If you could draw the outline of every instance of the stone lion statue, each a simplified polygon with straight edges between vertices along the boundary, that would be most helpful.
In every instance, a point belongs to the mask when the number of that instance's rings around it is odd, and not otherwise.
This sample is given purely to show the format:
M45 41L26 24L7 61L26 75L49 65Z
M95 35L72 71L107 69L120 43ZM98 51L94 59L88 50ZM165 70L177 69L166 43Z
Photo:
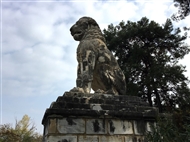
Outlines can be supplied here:
M95 20L89 17L81 17L70 29L71 34L76 41L80 41L80 42L77 49L77 59L78 63L77 76L76 85L78 85L69 91L73 92L77 92L90 93L91 89L92 88L95 92L96 93L102 93L118 95L124 95L126 91L126 88L125 77L117 62L117 61L106 45L106 42L100 29L99 26Z

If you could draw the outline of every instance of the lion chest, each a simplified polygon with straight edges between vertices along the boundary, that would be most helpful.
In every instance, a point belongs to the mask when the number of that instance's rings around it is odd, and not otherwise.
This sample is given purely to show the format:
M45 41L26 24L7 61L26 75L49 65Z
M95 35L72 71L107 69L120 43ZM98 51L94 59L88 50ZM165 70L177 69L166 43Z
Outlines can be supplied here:
M92 58L94 59L92 60L95 60L97 67L99 64L110 65L112 66L116 63L114 62L113 61L113 57L112 53L108 50L105 44L105 43L100 40L96 39L92 40L85 40L81 41L77 49L77 59L79 63L82 62L86 61L91 62Z

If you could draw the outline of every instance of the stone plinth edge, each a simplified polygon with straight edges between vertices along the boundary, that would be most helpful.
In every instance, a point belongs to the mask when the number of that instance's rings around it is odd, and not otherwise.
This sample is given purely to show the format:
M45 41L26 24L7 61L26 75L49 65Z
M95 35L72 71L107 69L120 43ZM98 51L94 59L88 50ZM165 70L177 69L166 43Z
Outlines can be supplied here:
M97 118L102 117L108 117L132 120L155 120L158 112L157 108L151 107L144 101L140 98L136 96L119 95L103 94L97 94L99 93L91 94L87 94L70 92L66 92L62 95L64 96L59 96L56 101L51 104L50 108L47 109L45 113L42 122L43 126L48 118L49 117L65 117L72 116L79 117L83 116L88 117L93 117Z

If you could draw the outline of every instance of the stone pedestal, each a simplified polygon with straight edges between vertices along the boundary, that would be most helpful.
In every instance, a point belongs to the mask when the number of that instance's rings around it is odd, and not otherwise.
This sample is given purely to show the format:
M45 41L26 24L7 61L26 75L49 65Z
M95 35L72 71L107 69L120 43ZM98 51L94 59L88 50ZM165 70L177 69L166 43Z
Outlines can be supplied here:
M158 111L155 108L147 106L149 105L143 101L139 97L131 96L117 96L106 94L87 94L66 92L64 95L57 98L56 102L53 102L49 109L47 109L44 115L42 122L44 126L44 142L144 142L144 135L146 131L150 131L150 125L155 123L156 116Z

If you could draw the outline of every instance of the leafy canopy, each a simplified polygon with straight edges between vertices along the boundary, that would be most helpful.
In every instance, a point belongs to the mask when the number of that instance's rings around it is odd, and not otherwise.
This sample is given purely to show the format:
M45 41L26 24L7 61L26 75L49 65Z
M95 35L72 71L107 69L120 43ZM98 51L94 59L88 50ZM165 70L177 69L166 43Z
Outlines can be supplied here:
M190 13L190 0L174 0L174 4L175 2L174 6L178 8L178 12L172 15L172 19L175 21L177 21L185 19L185 17L187 17Z
M42 136L34 131L37 129L35 128L34 124L31 123L31 120L29 116L25 114L21 120L17 122L17 119L16 121L15 128L12 127L11 124L8 124L0 125L0 142L41 142L42 140Z
M165 24L161 25L153 21L149 21L145 16L139 21L135 22L127 21L127 24L123 21L116 25L110 24L107 29L103 29L103 33L106 39L108 48L112 51L118 60L118 62L126 77L127 90L126 95L136 95L140 96L148 101L151 106L155 105L158 106L159 110L162 111L163 107L170 109L174 108L178 106L184 105L184 103L190 95L190 91L188 87L188 79L184 76L185 68L184 66L178 64L178 61L184 57L190 51L185 41L187 37L187 33L182 34L180 28L174 28L170 19L166 20Z

